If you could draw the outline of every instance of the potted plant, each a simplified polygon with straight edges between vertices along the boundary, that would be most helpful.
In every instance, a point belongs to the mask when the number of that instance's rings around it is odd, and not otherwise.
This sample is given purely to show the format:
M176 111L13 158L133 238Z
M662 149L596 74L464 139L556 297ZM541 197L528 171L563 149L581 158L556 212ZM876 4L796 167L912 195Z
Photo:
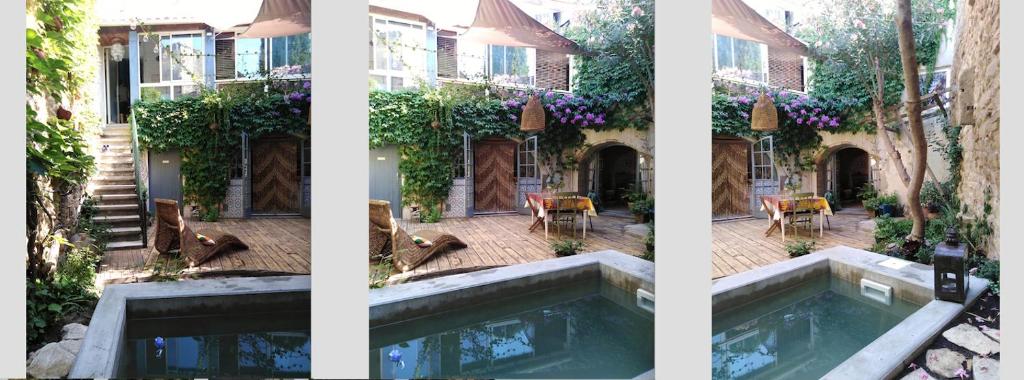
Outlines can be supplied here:
M654 206L654 199L645 197L645 198L640 199L633 202L630 207L630 210L633 214L637 223L644 223L649 220L649 217L653 210Z
M556 256L561 257L576 255L583 247L584 243L581 241L567 239L558 241L552 243L551 246Z

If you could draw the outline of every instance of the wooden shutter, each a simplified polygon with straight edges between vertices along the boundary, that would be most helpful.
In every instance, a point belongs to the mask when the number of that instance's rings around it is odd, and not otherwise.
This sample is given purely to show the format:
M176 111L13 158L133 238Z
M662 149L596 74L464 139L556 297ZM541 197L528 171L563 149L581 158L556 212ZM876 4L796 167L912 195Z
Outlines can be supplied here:
M235 39L222 39L215 42L215 57L216 79L235 79Z

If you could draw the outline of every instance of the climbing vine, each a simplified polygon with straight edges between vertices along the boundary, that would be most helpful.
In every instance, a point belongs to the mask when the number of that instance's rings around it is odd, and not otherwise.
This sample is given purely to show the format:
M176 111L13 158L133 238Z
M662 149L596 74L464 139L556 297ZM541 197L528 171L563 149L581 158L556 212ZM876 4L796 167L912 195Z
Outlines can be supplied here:
M230 182L229 171L233 164L234 155L241 145L241 136L244 131L252 140L273 133L281 133L302 135L309 133L310 82L287 81L271 78L263 82L244 84L215 91L204 88L198 95L183 97L173 100L142 100L133 105L133 115L138 126L139 142L145 148L156 152L178 150L182 157L181 172L185 180L183 191L186 200L200 205L206 220L217 220L219 213L219 204L223 202Z

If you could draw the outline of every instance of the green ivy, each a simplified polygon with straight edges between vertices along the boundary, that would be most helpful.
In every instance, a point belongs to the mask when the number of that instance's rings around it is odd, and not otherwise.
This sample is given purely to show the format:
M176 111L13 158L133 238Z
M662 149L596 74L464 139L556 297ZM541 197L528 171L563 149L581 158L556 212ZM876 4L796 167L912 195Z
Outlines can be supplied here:
M206 220L216 220L219 215L218 206L225 199L230 181L229 172L235 152L240 148L243 131L252 140L271 133L308 135L309 89L308 82L302 83L270 79L265 82L243 85L218 91L204 90L198 95L169 100L141 100L133 105L133 116L137 124L140 146L156 152L178 150L182 156L181 173L186 180L182 190L186 200L201 205Z

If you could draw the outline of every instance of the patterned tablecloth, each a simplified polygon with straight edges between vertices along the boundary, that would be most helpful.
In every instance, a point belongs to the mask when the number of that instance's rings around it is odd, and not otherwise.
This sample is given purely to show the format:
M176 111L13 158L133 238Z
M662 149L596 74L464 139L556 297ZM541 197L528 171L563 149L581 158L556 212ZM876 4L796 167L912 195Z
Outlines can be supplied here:
M524 206L536 209L538 213L537 218L544 218L549 210L553 210L559 208L574 208L580 211L586 211L589 216L597 216L596 210L591 199L587 197L581 196L577 201L575 205L567 204L563 204L556 205L556 200L553 194L527 193L527 202ZM560 200L561 204L570 200Z
M798 199L782 195L764 195L762 199L761 211L769 212L773 219L781 220L785 212L790 212L800 208L809 208L816 212L823 210L825 215L834 215L826 199L818 196ZM770 208L766 210L766 206Z

